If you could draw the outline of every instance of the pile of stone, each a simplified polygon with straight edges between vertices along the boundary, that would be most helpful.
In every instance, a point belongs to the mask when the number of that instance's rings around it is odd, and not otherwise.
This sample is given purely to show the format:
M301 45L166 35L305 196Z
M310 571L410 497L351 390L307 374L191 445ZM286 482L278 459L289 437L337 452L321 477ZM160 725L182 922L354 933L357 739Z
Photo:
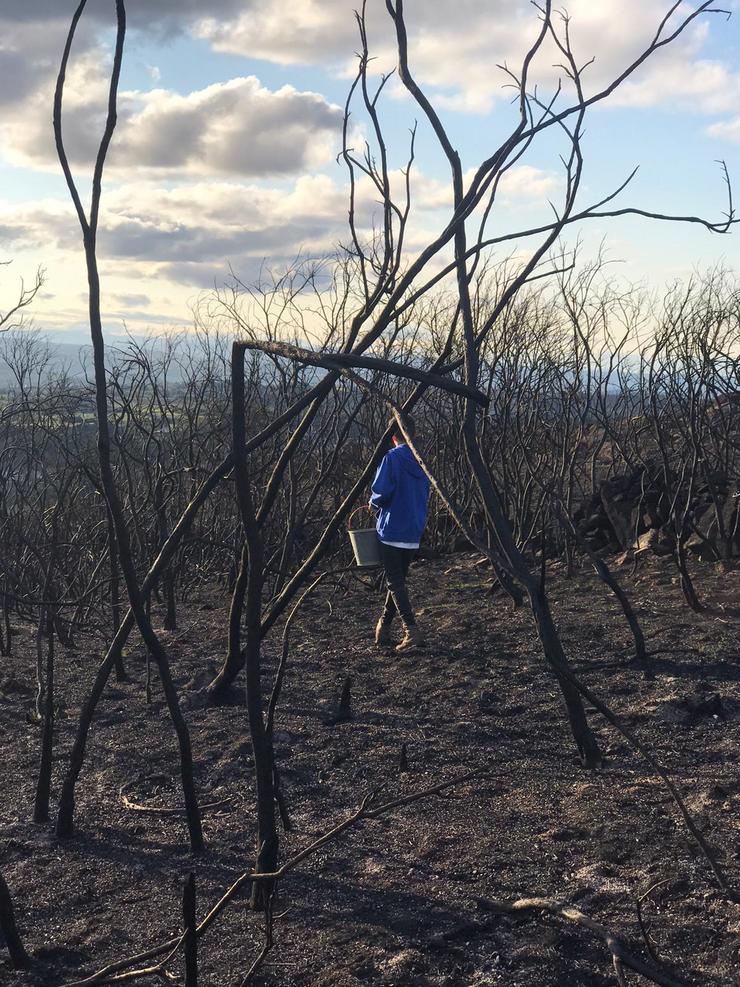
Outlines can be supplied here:
M574 518L580 533L593 551L604 554L631 550L637 553L650 551L657 555L670 555L675 549L675 530L670 518L671 504L657 469L641 466L631 471L610 476L580 508ZM696 486L691 506L692 531L686 543L688 549L708 560L740 555L740 498L737 485L729 484L724 477L715 476Z

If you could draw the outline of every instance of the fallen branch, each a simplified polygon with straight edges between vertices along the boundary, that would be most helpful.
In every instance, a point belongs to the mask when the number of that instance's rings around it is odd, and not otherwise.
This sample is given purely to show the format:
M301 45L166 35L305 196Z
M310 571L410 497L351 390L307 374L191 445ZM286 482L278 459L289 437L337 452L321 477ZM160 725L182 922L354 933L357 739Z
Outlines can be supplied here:
M195 875L191 872L185 883L183 891L183 926L185 965L185 987L198 987L198 971L196 909L196 898Z
M240 890L246 885L259 881L276 882L320 849L363 820L376 818L389 812L393 809L411 804L440 793L490 771L487 764L433 786L376 805L379 789L368 793L356 811L287 860L281 867L270 873L245 872L230 886L197 927L196 936L202 936ZM184 935L178 935L156 946L108 965L86 978L68 983L67 987L81 987L94 984L127 982L148 975L161 976L165 965L184 943ZM167 953L164 959L153 965L126 971L128 967L155 959Z
M646 926L643 918L642 909L642 903L645 899L649 898L653 891L662 886L666 885L669 882L665 879L654 884L636 900L636 908L638 921L645 944L647 950L654 962L660 963L661 961L650 940L649 930Z
M165 807L151 806L132 801L127 794L132 788L143 781L164 777L156 775L135 779L126 783L119 788L119 796L124 808L130 811L153 815L181 815L184 811L184 807ZM232 795L218 801L202 804L200 807L201 811L222 806L234 800Z
M601 700L573 674L570 669L561 669L556 673L571 683L604 717L628 742L633 749L642 756L655 773L660 778L678 809L688 830L693 837L714 874L718 886L731 901L740 903L740 893L731 886L714 854L698 828L683 798L667 772L646 747L607 704Z
M551 899L535 897L537 898L523 898L513 901L505 901L482 898L475 898L476 903L482 910L498 914L513 914L529 911L543 911L557 918L572 922L602 938L609 949L616 974L620 982L625 982L621 967L627 967L662 987L687 987L686 983L677 979L672 975L642 961L627 948L624 943L609 930L576 908Z

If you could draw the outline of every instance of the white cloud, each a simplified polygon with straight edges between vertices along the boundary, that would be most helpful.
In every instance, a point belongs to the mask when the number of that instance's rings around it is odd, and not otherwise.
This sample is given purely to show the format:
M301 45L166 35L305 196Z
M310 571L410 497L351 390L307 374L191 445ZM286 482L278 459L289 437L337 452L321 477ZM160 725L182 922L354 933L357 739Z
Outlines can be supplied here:
M561 177L552 172L529 165L515 165L504 173L497 191L497 202L504 205L531 203L543 203L556 194L563 184ZM419 173L413 184L413 201L419 209L428 211L442 209L451 211L453 203L453 195L451 183ZM475 168L464 174L464 187L468 185L475 173Z
M707 129L707 134L712 137L727 141L740 143L740 117L735 117L725 120L719 121L711 125Z
M125 317L134 325L144 326L150 323L188 324L188 303L194 293L223 283L232 269L247 281L256 277L265 257L277 268L292 261L296 255L322 256L332 251L338 239L346 233L346 190L326 176L303 176L281 186L268 188L258 184L220 181L193 182L172 187L147 180L108 188L103 199L98 240L104 309L108 327ZM0 238L4 255L15 257L24 270L41 261L48 270L47 289L34 308L44 328L84 325L85 304L77 295L85 280L83 251L76 218L70 202L45 199L19 204L0 201Z
M223 81L183 95L159 87L145 92L119 92L118 125L109 157L109 167L143 171L248 176L293 174L322 165L336 153L342 111L316 92L301 92L289 85L271 91L252 76ZM3 0L0 13L0 154L13 164L58 171L51 121L54 84L69 20L61 15L58 0L30 0L26 3ZM110 37L102 41L101 28L111 21L113 5L91 3L77 30L64 93L63 126L67 153L74 164L92 164L103 129L111 62ZM166 29L170 22L184 30L203 9L195 0L178 3L173 0L127 3L130 24L142 24L148 15L156 28ZM225 16L242 6L234 0L210 2L208 10ZM155 81L160 69L151 66L148 72Z
M320 166L334 155L342 112L317 93L301 92L288 85L274 91L264 88L254 76L214 84L183 96L164 89L120 94L117 127L109 158L110 169L141 170L197 174L272 175L287 174ZM71 162L91 164L102 132L106 87L97 53L91 52L73 63L64 103L63 133ZM16 162L41 167L58 168L48 112L49 92L39 91L4 118L1 128L6 140L7 156Z
M104 197L100 220L99 255L102 260L118 259L137 264L152 265L167 262L188 262L227 272L229 261L238 256L290 256L302 250L323 252L330 249L345 223L346 201L343 190L326 176L303 176L286 189L225 182L191 183L168 189L150 181L110 189ZM9 246L40 251L80 251L80 236L71 205L52 199L18 205L0 204L0 235Z
M511 168L503 175L500 185L500 197L504 203L510 204L519 201L544 202L557 193L563 186L562 178L550 172L528 165L519 165Z
M740 71L733 71L721 62L697 58L688 62L678 51L664 55L658 55L645 69L639 81L628 81L618 89L610 101L610 105L643 108L660 106L695 114L713 114L725 112L734 108L737 104L736 94L740 85Z
M502 87L509 81L498 65L505 62L516 72L539 29L537 10L526 0L455 0L407 0L405 7L412 70L420 82L436 90L438 105L449 110L486 113L508 93ZM196 22L194 30L218 51L263 58L285 65L299 64L328 65L346 72L359 43L352 7L343 0L264 0L259 4L248 2L234 18L212 16ZM567 4L573 48L580 64L595 59L584 75L587 94L595 93L619 74L649 44L669 6L664 0L572 0ZM709 36L712 14L696 21L678 40L647 62L611 101L636 106L671 105L678 97L686 107L710 113L733 96L727 85L738 78L729 65L710 62L700 54ZM393 27L382 3L371 3L367 9L369 42L375 71L389 71L396 62ZM559 76L569 85L555 64L564 60L550 40L542 48L530 72L530 81L551 89ZM665 28L668 34L691 9L683 3ZM554 20L562 34L562 22L556 12Z
M270 90L251 76L223 81L185 94L162 88L120 94L119 124L110 155L100 232L100 254L106 298L121 311L167 313L183 319L185 293L223 279L230 263L247 278L265 256L278 266L300 251L321 255L347 236L347 202L342 180L314 174L335 152L342 111L319 94L286 86ZM535 8L526 0L405 0L412 69L454 128L472 126L457 113L497 113L484 123L494 144L516 116L498 62L517 67L539 28ZM127 7L132 28L152 26L149 42L165 33L194 32L219 50L288 65L307 64L346 76L358 43L352 3L336 0L129 0ZM2 0L0 12L0 151L15 162L39 169L58 170L50 126L52 89L67 23L58 0ZM708 58L709 22L694 28L675 46L651 60L609 100L614 105L649 108L659 106L728 116L707 129L712 137L740 141L740 119L733 116L740 75L729 62ZM582 61L597 56L585 76L587 94L597 91L642 50L668 6L665 0L568 0L573 44ZM92 1L76 42L65 99L65 135L78 173L87 175L101 134L110 58L108 29L113 25L113 4ZM50 200L0 207L0 237L31 262L46 262L59 299L69 298L66 286L84 284L79 232L70 202ZM418 150L425 149L424 174L413 168L413 212L405 243L411 252L424 246L450 215L451 189L420 130ZM499 190L500 223L514 222L563 191L560 174L520 163L505 175ZM381 0L370 0L367 6L373 72L392 70L396 59L392 25ZM551 45L542 50L531 76L545 94L556 85L558 56ZM378 217L377 193L364 178L358 182L358 223L366 231ZM386 102L384 119L414 111L396 79L387 93L407 99L406 107ZM56 307L66 321L82 309L76 297ZM394 173L397 192L402 193L402 180Z
M167 312L166 296L173 295L180 301L170 312L170 320L185 319L187 293L223 283L231 268L246 280L255 277L265 257L275 268L289 263L298 255L320 257L332 254L338 242L347 242L347 188L342 180L319 174L302 176L276 186L234 181L192 181L173 186L148 179L109 187L103 199L98 238L98 252L108 313L128 311L128 318L142 322L150 312ZM50 287L61 299L43 302L40 312L74 325L82 319L82 305L63 300L66 285L85 283L80 234L71 204L53 198L20 204L0 203L0 237L13 255L38 258L50 269ZM409 254L424 248L448 222L452 204L449 184L419 172L414 177L414 207L405 237ZM499 205L505 210L536 207L561 187L560 177L532 166L520 165L508 172L499 192ZM380 220L377 191L365 177L356 187L356 216L360 239L368 238ZM391 177L400 182L400 173Z
M142 29L159 34L177 33L202 16L202 0L126 0L127 26L135 30ZM68 26L75 4L63 4L58 0L3 0L2 17L14 23L47 23L58 20ZM82 29L92 21L98 26L112 27L115 23L115 7L111 0L103 3L97 0L88 3L81 21ZM208 0L209 12L214 16L234 15L243 5L244 0Z
M196 23L195 33L209 41L217 51L235 54L246 54L283 64L320 64L328 59L335 62L345 62L356 48L358 36L353 6L341 0L268 0L268 2L244 4L241 12L232 20L215 16L203 18ZM371 13L380 4L370 4Z
M37 19L33 17L33 3L23 4L26 16L20 16L13 8L13 0L3 0L0 4L0 66L2 70L2 92L0 103L10 104L9 94L16 101L27 97L40 90L45 90L51 95L69 25L69 16L59 17L61 4L54 4L53 15ZM105 58L105 50L98 48L97 25L84 18L78 26L74 41L73 58L70 68L72 75L77 71L75 63L89 65L86 58L93 49Z
M509 80L497 66L505 62L516 71L539 29L538 11L528 0L405 0L411 67L420 82L431 88L441 109L485 113L510 95L504 87ZM349 72L359 43L353 5L341 0L212 0L206 5L194 0L128 0L128 19L133 29L146 26L156 33L189 31L208 41L216 51L269 60L284 65L305 64ZM611 104L636 106L675 105L705 113L725 111L740 78L733 65L707 58L704 52L711 33L722 31L721 15L704 15L676 42L653 57L611 97ZM579 62L595 59L584 75L587 92L592 94L614 78L648 43L669 6L666 0L569 0L570 33ZM1 100L16 99L36 81L48 91L48 76L56 67L67 20L59 15L58 0L4 0L0 20L0 67L7 82ZM374 71L389 71L396 63L393 25L381 0L367 4L368 31ZM113 23L112 5L91 3L80 27L75 58L93 48L95 32ZM544 90L551 90L562 71L552 66L564 58L548 41L531 68L530 79ZM691 8L684 2L669 23L668 32ZM10 72L10 60L17 61L20 52L30 67Z
M316 92L301 92L289 86L269 91L253 76L222 81L184 95L164 89L120 94L118 123L108 167L141 174L248 177L295 174L324 165L336 151L342 111ZM443 111L486 113L498 100L510 98L499 62L518 67L539 26L536 9L526 0L455 0L406 0L412 69ZM130 22L142 23L146 7L159 27L178 24L205 36L216 49L287 63L304 62L346 68L358 43L354 14L344 0L224 0L208 6L208 18L194 0L178 7L174 0L129 4ZM6 158L16 164L57 170L50 121L53 80L66 23L51 0L30 0L25 4L6 0L0 20L0 71L8 81L0 94L0 145ZM705 113L725 113L734 108L734 94L740 85L740 72L720 61L702 57L711 22L703 20L674 45L653 57L610 97L609 105L640 107L661 105ZM665 0L570 0L572 44L583 60L596 56L584 77L587 93L596 92L642 50L666 9ZM92 4L76 45L65 94L64 130L69 155L75 163L92 162L102 128L110 53L94 37L103 20L102 6ZM373 70L390 70L396 61L392 24L381 2L367 5ZM544 47L531 71L531 81L551 90L560 71L552 63L562 59L550 43ZM395 96L402 91L397 79L388 91Z

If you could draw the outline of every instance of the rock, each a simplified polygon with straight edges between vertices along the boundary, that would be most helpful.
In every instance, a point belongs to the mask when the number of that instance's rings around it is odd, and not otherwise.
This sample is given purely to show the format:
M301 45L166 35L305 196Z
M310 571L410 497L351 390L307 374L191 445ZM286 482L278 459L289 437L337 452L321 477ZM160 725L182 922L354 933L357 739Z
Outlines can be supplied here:
M655 711L658 718L665 723L688 726L693 725L703 720L712 719L724 721L733 717L734 709L730 706L726 708L727 701L717 693L707 696L699 695L694 697L676 698L660 703Z
M425 963L423 954L416 949L404 949L380 963L380 968L386 976L391 975L394 983L406 983L409 977L422 972Z
M658 539L659 533L655 528L652 528L640 535L634 543L633 547L636 555L638 555L652 550L654 545Z
M35 690L30 686L21 682L12 676L5 676L0 679L0 694L9 695L30 696Z
M737 490L731 492L721 504L718 513L713 501L709 503L703 510L695 512L694 523L698 531L693 533L685 544L687 548L703 560L717 560L733 556L740 553L740 520L737 515L740 510L740 497ZM720 534L720 520L724 531L724 540Z
M711 799L717 801L724 801L729 797L730 793L728 788L719 784L716 784L709 789L708 796Z
M669 499L662 485L660 465L655 463L626 473L613 475L604 480L598 490L584 502L575 513L574 520L581 536L586 539L592 551L634 551L638 556L649 551L658 556L671 555L675 549L675 533L669 521ZM740 489L729 487L726 478L718 474L697 488L690 508L696 529L687 540L687 548L704 559L719 560L740 555ZM719 499L719 519L713 496Z
M603 507L620 547L627 549L632 545L643 524L639 503L640 499L640 487L635 491L635 480L643 475L641 470L634 474L613 476L602 484L600 494Z
M573 840L581 840L587 838L589 834L585 829L575 826L560 826L552 829L548 830L541 834L541 838L551 840L557 842L567 842Z

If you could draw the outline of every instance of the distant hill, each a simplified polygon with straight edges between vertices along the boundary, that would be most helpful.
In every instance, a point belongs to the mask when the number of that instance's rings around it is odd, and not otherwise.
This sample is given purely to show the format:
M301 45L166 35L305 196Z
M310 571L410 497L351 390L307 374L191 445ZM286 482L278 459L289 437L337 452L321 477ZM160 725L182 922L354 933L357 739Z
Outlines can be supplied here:
M38 338L39 344L47 347L50 356L49 367L50 371L57 372L66 369L72 379L83 379L85 366L92 367L92 347L89 343L69 342L59 342L47 336L42 336ZM8 366L2 355L2 336L0 336L0 391L5 390L14 383L14 379ZM123 348L125 341L113 338L106 343L107 354L112 350ZM169 377L173 381L177 381L178 373L176 367L171 370Z
M59 371L65 367L73 378L82 378L84 363L91 358L92 348L90 344L81 344L69 342L56 342L42 337L39 342L47 346L50 357L50 370ZM6 389L14 383L14 379L0 349L0 389Z

